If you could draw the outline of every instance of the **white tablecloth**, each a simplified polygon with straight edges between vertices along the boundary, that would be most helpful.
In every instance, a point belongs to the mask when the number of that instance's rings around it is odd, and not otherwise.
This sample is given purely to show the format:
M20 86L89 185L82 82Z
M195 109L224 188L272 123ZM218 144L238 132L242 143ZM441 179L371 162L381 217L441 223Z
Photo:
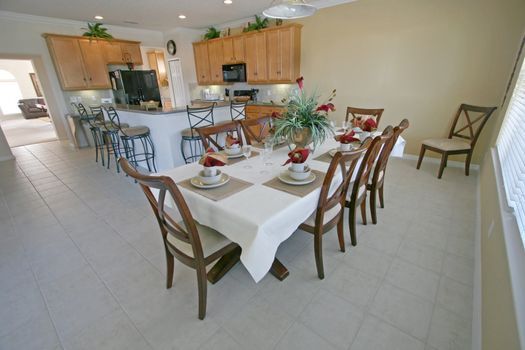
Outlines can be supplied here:
M190 209L195 220L220 232L230 240L240 245L242 249L241 260L255 281L260 281L270 269L280 244L291 236L301 223L305 221L316 209L320 192L320 188L313 191L303 198L261 185L266 181L270 180L287 168L280 165L287 159L288 147L284 147L273 152L271 159L272 165L264 165L262 156L254 157L222 168L223 172L231 176L253 183L254 185L225 199L218 201L213 201L185 188L179 187ZM160 173L171 177L177 182L193 177L203 167L195 163L171 169ZM316 161L315 158L338 145L335 141L329 140L322 145L309 158L308 163L312 169L326 172L329 164L325 162ZM392 156L402 156L405 144L405 140L400 137L393 149ZM260 174L265 169L268 174ZM251 164L249 169L244 167Z

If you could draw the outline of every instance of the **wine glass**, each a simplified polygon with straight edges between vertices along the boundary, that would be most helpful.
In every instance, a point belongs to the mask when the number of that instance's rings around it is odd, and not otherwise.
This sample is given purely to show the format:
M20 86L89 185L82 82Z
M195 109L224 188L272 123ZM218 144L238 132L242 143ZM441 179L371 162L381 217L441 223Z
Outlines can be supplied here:
M243 147L242 145L242 150L243 154L247 161L250 158L252 150L252 146L250 145L244 145ZM253 167L250 165L245 165L244 168L248 169Z
M344 132L345 134L347 130L349 125L349 122L345 120L343 120L342 123L342 128Z
M273 143L272 141L267 139L264 144L263 155L262 159L265 166L270 166L274 164L271 161L271 157L273 150ZM267 174L270 173L266 170L263 170L259 173L263 174Z

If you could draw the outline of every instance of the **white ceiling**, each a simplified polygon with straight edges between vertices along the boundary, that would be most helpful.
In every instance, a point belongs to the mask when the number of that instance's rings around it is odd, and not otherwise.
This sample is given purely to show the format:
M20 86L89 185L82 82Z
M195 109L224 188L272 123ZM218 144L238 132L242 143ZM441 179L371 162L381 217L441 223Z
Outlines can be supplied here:
M223 23L236 21L260 13L271 4L272 0L233 0L233 5L225 5L222 0L0 0L0 10L42 16L83 21L94 21L94 15L104 15L102 22L108 24L158 30L163 30L177 27L200 28ZM352 0L312 0L311 3L319 7L326 7ZM178 18L178 14L184 14L188 18L183 20ZM128 23L130 21L138 24Z

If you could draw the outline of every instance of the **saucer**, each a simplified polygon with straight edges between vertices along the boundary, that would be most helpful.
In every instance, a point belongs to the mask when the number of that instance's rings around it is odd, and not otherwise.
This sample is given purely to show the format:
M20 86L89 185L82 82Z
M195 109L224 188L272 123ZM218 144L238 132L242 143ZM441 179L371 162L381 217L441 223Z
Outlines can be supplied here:
M229 155L226 151L222 151L225 156L229 159L234 159L238 158L243 157L243 153L241 149L240 148L238 153L230 154Z
M219 187L224 185L229 182L230 178L230 176L226 174L222 173L220 178L218 182L213 184L209 184L209 185L205 184L200 180L198 176L191 178L190 183L195 187L202 189L210 189Z
M315 181L316 177L315 173L311 172L309 176L304 180L299 181L294 179L290 177L289 172L289 170L287 170L283 172L278 176L278 179L284 183L291 185L304 185L309 184Z

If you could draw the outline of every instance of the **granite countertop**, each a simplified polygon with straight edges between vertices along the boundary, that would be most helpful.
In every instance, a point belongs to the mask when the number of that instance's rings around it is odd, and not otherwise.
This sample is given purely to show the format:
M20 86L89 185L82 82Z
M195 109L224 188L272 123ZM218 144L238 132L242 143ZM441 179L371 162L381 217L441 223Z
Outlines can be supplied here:
M154 109L146 110L145 108L138 105L133 105L117 104L114 108L118 111L124 111L144 114L157 115L162 115L186 112L186 107L165 108L165 107ZM227 107L230 105L230 101L214 101L196 100L192 100L190 107L206 107L215 102L217 108L223 107ZM285 107L281 104L276 104L269 102L255 102L249 101L248 105L262 106L266 106Z

